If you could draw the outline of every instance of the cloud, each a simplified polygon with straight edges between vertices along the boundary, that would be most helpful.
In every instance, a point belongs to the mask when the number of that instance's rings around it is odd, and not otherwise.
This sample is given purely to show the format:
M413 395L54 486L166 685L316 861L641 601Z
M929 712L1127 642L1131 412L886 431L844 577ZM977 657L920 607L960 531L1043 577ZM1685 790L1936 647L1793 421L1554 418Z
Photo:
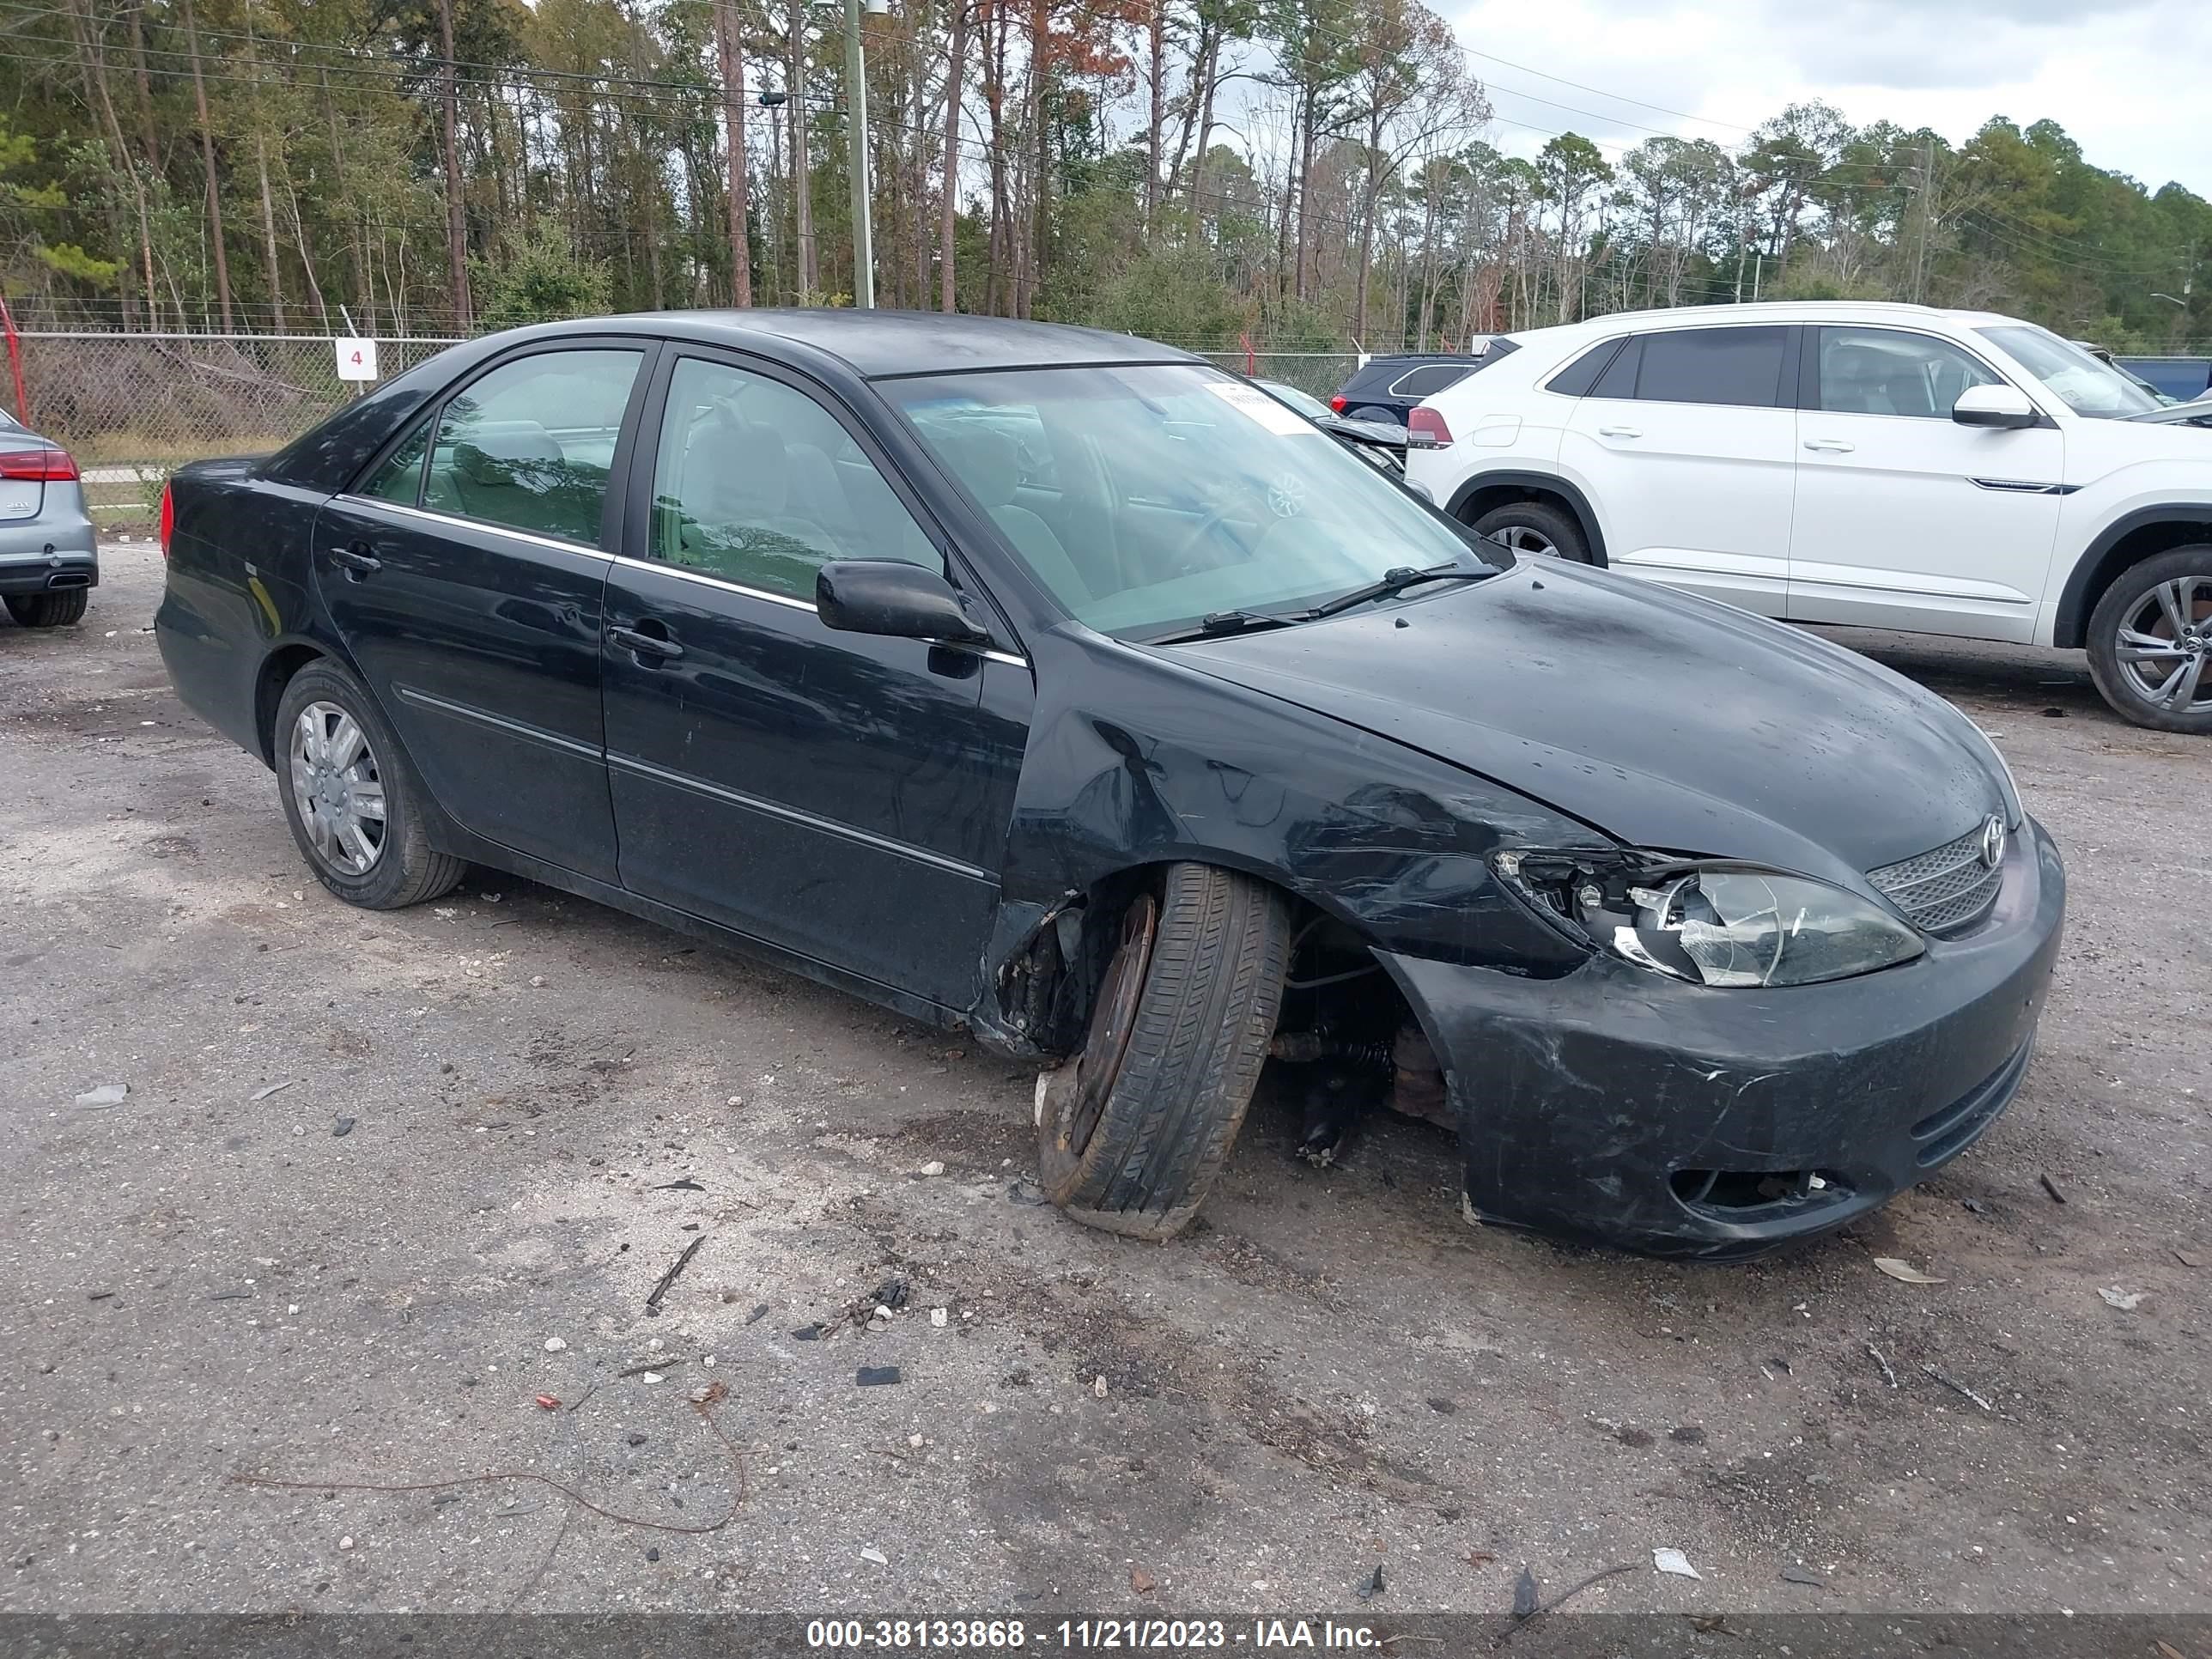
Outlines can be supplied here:
M2080 142L2091 164L2130 173L2154 189L2170 179L2212 197L2212 105L2183 65L2212 62L2212 7L2191 0L1774 0L1751 5L1680 0L1476 0L1449 15L1462 42L1477 50L1471 64L1490 86L1503 146L1522 153L1540 146L1549 131L1577 130L1618 150L1661 130L1731 143L1793 99L1824 97L1859 125L1886 118L1909 128L1926 125L1961 143L1994 114L2026 123L2054 118Z

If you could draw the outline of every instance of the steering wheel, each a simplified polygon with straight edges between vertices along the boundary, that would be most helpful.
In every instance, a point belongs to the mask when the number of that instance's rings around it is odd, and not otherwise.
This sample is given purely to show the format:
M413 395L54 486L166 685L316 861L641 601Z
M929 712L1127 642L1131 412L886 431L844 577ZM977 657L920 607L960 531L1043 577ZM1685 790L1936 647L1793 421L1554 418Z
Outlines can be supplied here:
M1255 557L1278 522L1299 516L1304 506L1304 483L1293 474L1287 473L1266 488L1266 512L1255 515L1259 524L1258 534L1240 551L1246 560ZM1231 497L1209 514L1189 535L1174 556L1175 575L1184 576L1221 567L1231 561L1198 559L1195 556L1201 545L1210 541L1216 532L1249 507L1249 501Z

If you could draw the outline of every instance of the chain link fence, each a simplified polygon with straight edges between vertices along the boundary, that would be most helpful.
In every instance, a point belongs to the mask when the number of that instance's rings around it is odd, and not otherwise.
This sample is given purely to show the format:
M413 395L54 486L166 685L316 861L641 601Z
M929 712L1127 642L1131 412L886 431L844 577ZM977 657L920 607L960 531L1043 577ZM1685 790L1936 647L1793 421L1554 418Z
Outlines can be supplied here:
M170 334L30 331L18 336L26 410L14 408L13 385L9 386L10 413L71 452L83 476L88 500L104 526L149 522L167 472L188 459L272 452L297 437L358 393L359 386L338 380L333 341L325 336ZM377 340L379 377L390 379L458 342L449 337L407 337Z
M163 480L176 465L196 459L268 453L289 442L357 394L358 386L338 380L332 340L319 335L241 335L27 331L18 336L27 410L9 407L25 423L71 451L82 473L88 498L102 524L119 527L151 522ZM1236 352L1204 354L1225 368L1289 384L1326 401L1351 374L1359 361L1352 352ZM389 380L459 341L453 337L382 337L376 341L380 379Z

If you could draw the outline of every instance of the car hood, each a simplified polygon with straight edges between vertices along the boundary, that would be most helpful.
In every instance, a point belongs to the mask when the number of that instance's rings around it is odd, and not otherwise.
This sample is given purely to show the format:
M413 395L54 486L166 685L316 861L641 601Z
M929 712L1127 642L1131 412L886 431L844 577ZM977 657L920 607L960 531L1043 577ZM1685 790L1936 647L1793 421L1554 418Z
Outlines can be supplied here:
M1813 635L1733 609L1582 566L1525 562L1491 580L1439 587L1320 622L1162 648L1200 671L1335 718L1487 777L1631 844L1659 850L1751 860L1840 880L1942 845L2008 805L1987 743L1950 705L1890 671Z

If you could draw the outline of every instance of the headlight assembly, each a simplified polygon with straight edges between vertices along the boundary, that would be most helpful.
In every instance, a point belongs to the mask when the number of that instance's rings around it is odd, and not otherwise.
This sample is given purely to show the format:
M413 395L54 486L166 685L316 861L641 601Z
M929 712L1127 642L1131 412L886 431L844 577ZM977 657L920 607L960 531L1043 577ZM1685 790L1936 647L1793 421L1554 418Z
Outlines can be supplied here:
M1653 854L1595 850L1510 851L1496 854L1493 864L1507 884L1601 950L1638 966L1698 984L1718 988L1799 986L1855 976L1913 959L1923 953L1924 943L1914 929L1873 901L1812 878L1735 864L1686 861Z

